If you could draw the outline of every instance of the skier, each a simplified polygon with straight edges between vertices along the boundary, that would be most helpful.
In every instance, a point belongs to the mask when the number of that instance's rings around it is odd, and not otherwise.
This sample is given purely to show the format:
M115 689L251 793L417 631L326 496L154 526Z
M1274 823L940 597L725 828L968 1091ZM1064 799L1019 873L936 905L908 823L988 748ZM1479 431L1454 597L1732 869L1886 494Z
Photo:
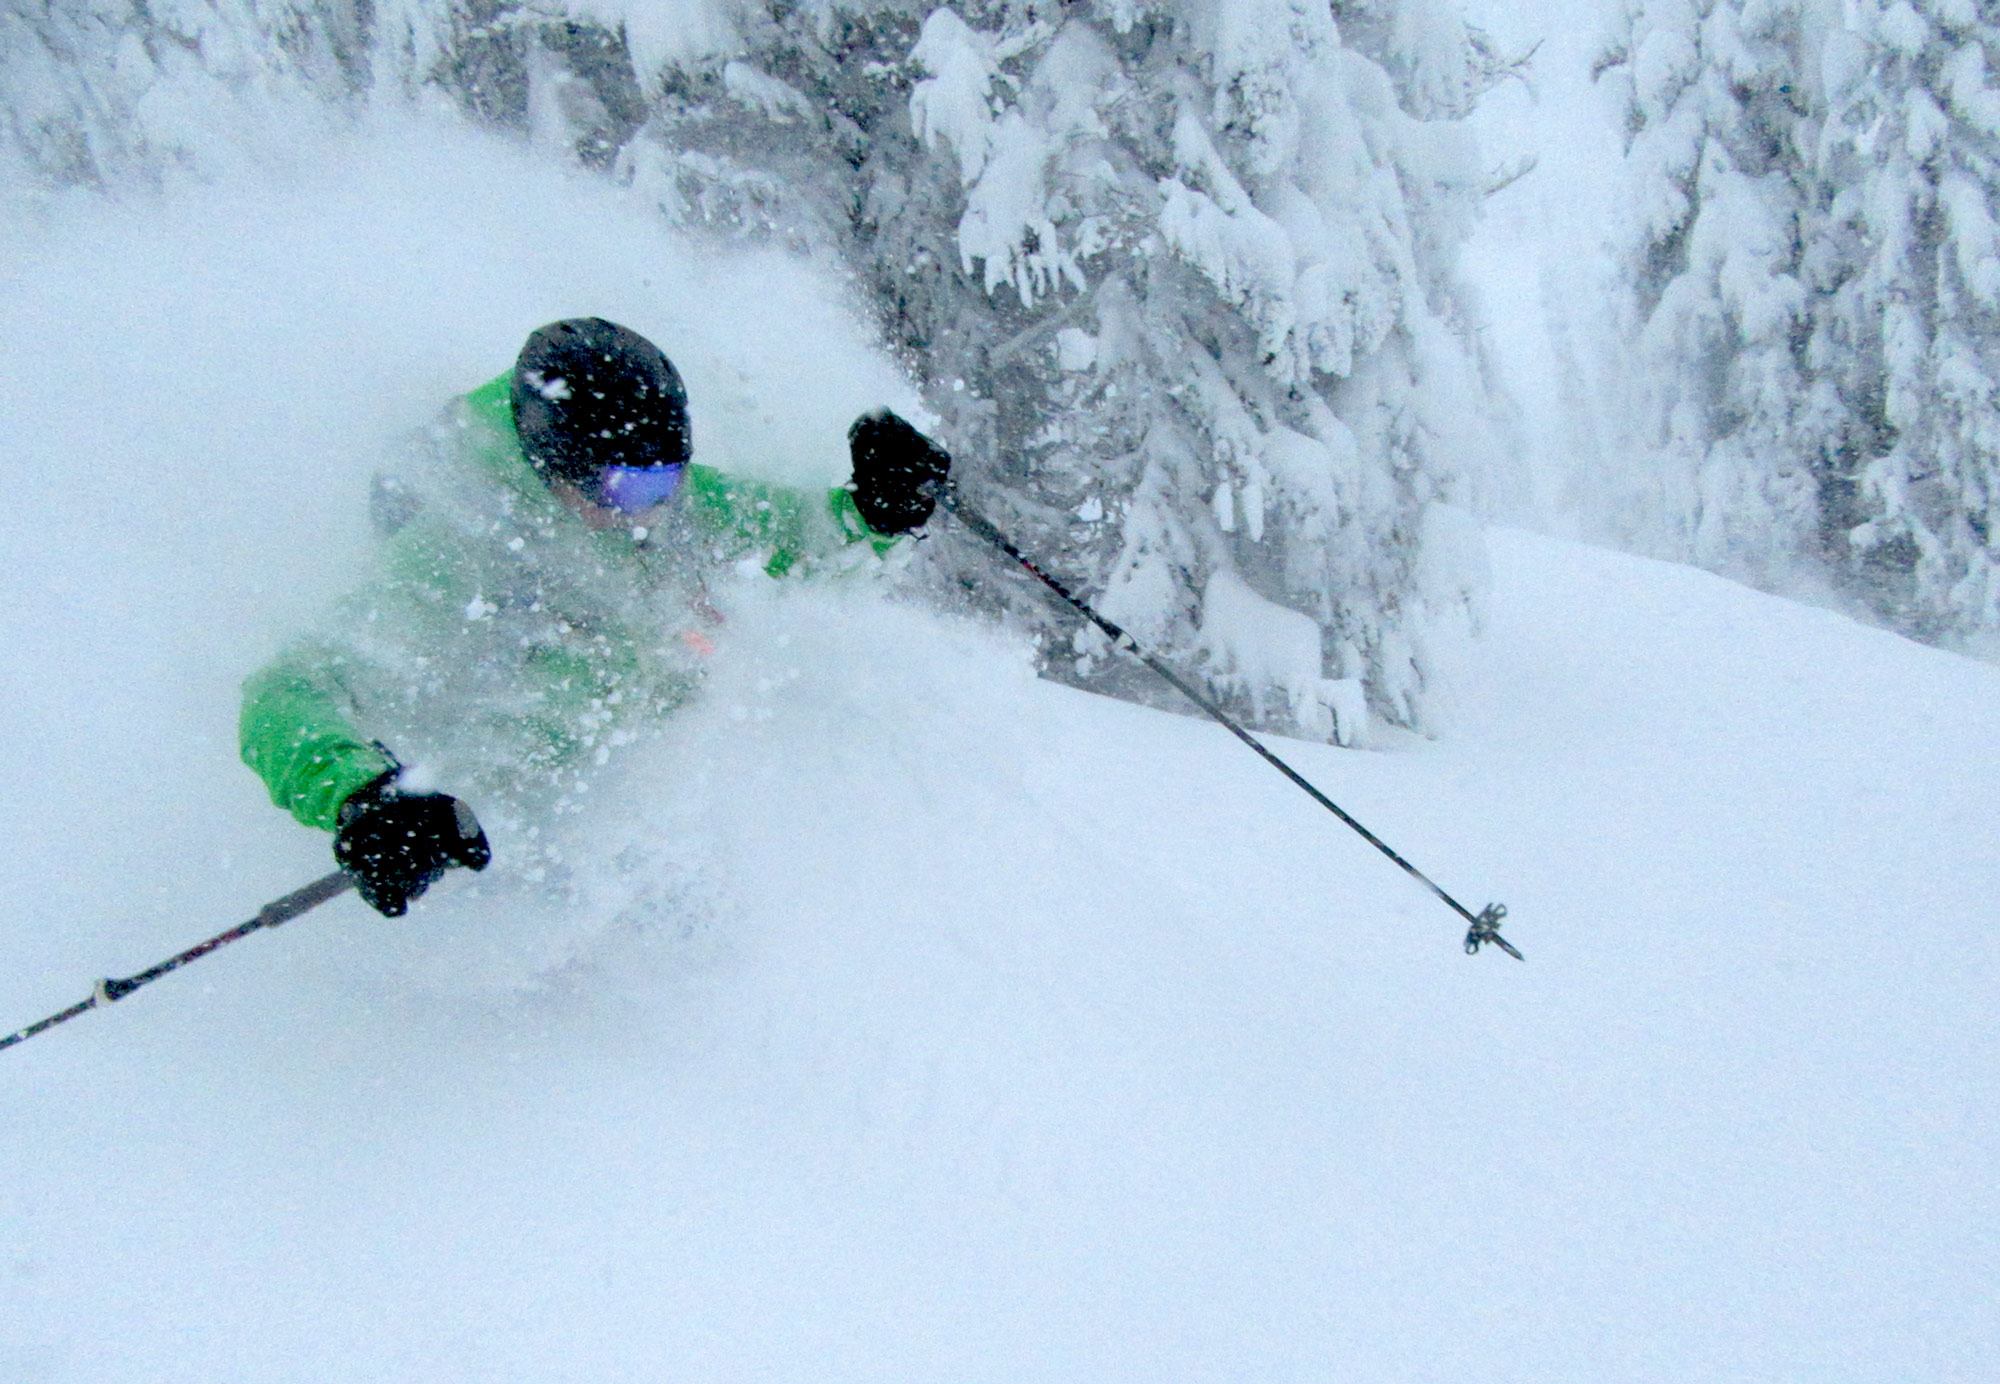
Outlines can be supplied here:
M370 907L397 917L452 865L481 871L492 859L488 837L468 802L431 786L445 782L515 815L531 840L545 815L573 807L587 767L690 695L720 616L706 596L703 572L750 557L772 576L864 565L925 524L950 467L948 455L887 409L862 415L849 430L852 483L823 492L754 484L695 463L684 386L669 358L641 335L599 318L555 322L530 334L512 370L455 401L426 439L427 464L410 477L378 481L370 510L383 542L376 576L341 604L323 631L294 643L244 685L241 756L298 822L334 833L333 855Z

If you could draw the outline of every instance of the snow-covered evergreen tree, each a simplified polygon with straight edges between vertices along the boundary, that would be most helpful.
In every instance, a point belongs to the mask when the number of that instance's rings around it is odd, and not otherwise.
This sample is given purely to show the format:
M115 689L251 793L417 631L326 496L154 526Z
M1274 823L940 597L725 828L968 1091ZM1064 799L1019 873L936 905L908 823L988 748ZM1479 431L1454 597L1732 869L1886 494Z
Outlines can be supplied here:
M64 0L0 0L0 156L13 164L13 181L43 187L106 186L239 157L259 141L280 142L296 127L270 128L274 108L292 117L308 109L301 97L342 101L365 81L369 32L367 0Z
M1968 0L1861 0L1838 7L1801 0L1631 0L1611 68L1627 96L1631 203L1620 336L1629 347L1629 465L1602 477L1597 501L1634 545L1747 575L1775 577L1803 558L1903 629L1928 638L2000 630L2000 536L1993 531L2000 480L2000 247L1993 208L2000 195L2000 97L1990 67L2000 55L2000 23Z
M670 66L662 115L630 155L633 177L677 217L841 247L922 379L981 500L1145 643L1208 673L1215 688L1260 723L1320 736L1355 733L1366 702L1396 723L1416 724L1441 658L1433 643L1463 621L1478 562L1463 510L1489 457L1489 403L1452 266L1482 181L1468 141L1454 122L1492 69L1469 33L1438 6L1370 4L1330 7L1305 1L776 7L735 52ZM1148 696L1146 685L1090 633L1070 641L1064 623L1024 590L1016 608L1051 632L1050 665L1067 677ZM1335 9L1348 14L1369 51L1350 44Z
M0 148L23 179L46 186L109 186L184 170L200 172L297 141L315 103L345 106L372 92L405 97L442 96L482 122L527 135L596 167L607 163L644 116L621 26L594 18L586 5L573 16L559 6L506 0L65 0L0 0Z
M1618 304L1630 401L1618 467L1595 479L1596 503L1618 537L1632 546L1754 576L1771 576L1814 546L1816 497L1801 439L1806 291L1801 275L1801 225L1811 194L1809 162L1814 129L1802 70L1808 61L1798 0L1628 0L1624 43L1611 59L1627 110L1627 178L1633 222L1621 247L1629 296Z
M1866 600L1902 626L1925 636L1962 636L2000 629L2000 226L2000 79L2000 15L1969 0L1854 0L1842 28L1828 36L1823 64L1829 115L1818 153L1823 194L1812 236L1816 272L1827 297L1815 317L1810 354L1825 431L1818 456L1826 547Z

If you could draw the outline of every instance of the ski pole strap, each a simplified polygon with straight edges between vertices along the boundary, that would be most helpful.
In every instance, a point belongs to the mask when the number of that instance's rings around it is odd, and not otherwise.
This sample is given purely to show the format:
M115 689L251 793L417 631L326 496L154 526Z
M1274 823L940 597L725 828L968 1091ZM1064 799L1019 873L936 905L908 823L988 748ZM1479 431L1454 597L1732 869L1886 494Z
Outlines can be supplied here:
M116 1002L145 985L252 932L281 925L354 887L354 880L343 871L334 871L265 905L254 917L132 976L99 980L88 998L13 1033L0 1037L0 1050L22 1042L94 1008Z
M1521 953L1499 936L1497 927L1507 910L1500 904L1490 904L1477 916L1264 745L1229 714L1160 659L1138 645L1126 631L1071 592L1062 582L1042 569L989 520L965 502L955 486L946 483L935 492L939 503L976 535L1015 562L1067 604L1111 638L1113 645L1137 657L1145 666L1256 753L1301 790L1410 875L1467 922L1466 953L1475 955L1483 944L1491 942L1518 960L1525 960Z

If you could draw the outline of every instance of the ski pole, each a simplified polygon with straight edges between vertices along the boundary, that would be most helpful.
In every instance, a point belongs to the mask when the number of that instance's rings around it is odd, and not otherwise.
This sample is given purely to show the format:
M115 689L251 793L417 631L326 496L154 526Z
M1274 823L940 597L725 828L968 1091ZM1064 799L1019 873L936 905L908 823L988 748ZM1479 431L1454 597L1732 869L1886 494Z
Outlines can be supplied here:
M99 981L90 997L0 1039L0 1050L12 1046L97 1007L120 1000L146 984L255 931L278 926L313 909L354 887L354 879L338 869L265 905L253 918L127 978L107 978Z
M1067 604L1110 637L1114 646L1138 658L1145 666L1264 759L1309 796L1409 874L1469 924L1464 944L1467 954L1476 954L1484 944L1492 943L1519 961L1524 955L1501 936L1497 928L1506 915L1504 904L1490 903L1476 916L1252 735L1247 729L1160 659L1137 644L1128 633L1071 592L1065 585L1042 569L988 519L966 503L954 486L946 483L935 488L936 499L971 532L1015 562Z

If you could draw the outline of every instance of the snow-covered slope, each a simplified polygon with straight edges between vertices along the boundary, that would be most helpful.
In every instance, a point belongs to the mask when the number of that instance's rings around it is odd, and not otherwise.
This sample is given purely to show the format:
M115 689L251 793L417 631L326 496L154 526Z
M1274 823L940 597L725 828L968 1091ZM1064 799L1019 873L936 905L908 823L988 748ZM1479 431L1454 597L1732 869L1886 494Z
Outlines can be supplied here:
M2000 1372L1996 990L1991 786L2000 770L2000 673L1689 571L1501 531L1482 672L1449 739L1364 752L1282 747L1317 783L1473 905L1503 897L1529 963L1460 955L1454 917L1214 727L1039 684L1006 638L875 590L725 589L731 623L704 701L621 763L576 859L602 862L581 899L555 906L515 882L457 879L397 924L344 900L0 1057L0 1378L27 1380L1989 1379ZM430 169L392 175L368 150L164 207L76 211L0 292L6 379L2 720L11 766L0 809L0 1025L31 1019L232 921L326 867L325 843L272 812L232 754L233 683L283 629L349 577L371 447L505 360L519 331L566 310L618 311L756 374L766 340L833 368L853 344L820 290L768 266L758 286L690 305L695 273L594 192L440 139ZM869 364L793 377L782 418L721 410L703 436L755 433L811 471L811 419L896 386Z

